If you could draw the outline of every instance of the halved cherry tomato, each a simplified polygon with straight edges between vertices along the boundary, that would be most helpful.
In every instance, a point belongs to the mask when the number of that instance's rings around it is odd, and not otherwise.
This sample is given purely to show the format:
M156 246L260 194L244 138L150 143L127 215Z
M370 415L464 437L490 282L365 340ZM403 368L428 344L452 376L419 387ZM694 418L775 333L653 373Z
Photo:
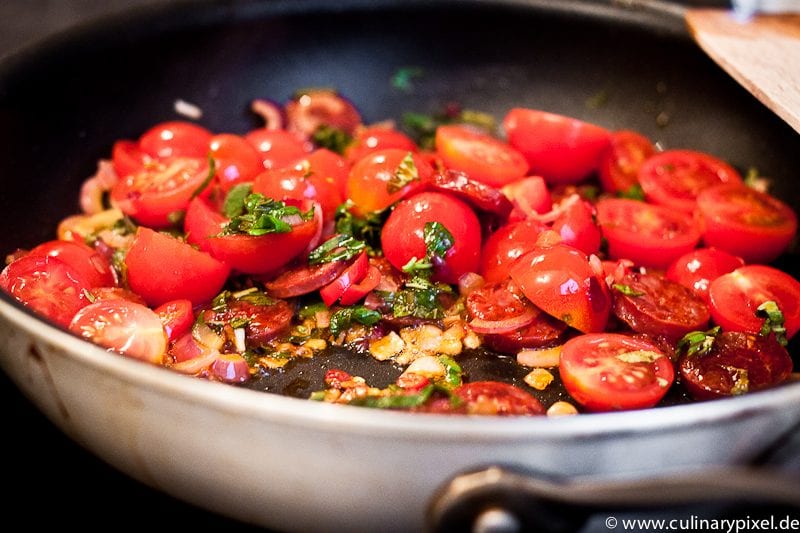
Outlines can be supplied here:
M298 132L307 137L311 136L319 127L323 125L342 130L349 134L353 134L355 130L361 123L361 117L354 105L334 91L326 89L315 89L306 91L298 95L285 106L288 130Z
M105 300L122 299L143 305L147 304L141 296L128 289L120 287L95 287L90 290L92 303L99 301Z
M652 202L685 213L692 213L697 205L697 196L705 189L722 184L742 184L742 179L738 172L725 162L706 153L688 150L670 150L653 155L641 165L637 176L647 199Z
M208 154L212 133L208 130L193 123L182 121L172 121L159 124L146 131L139 139L139 148L146 154L154 158L188 157L193 158L205 158Z
M345 156L348 161L352 163L357 162L368 154L375 151L390 148L394 148L414 152L418 150L416 145L413 140L403 133L391 127L381 126L373 126L358 130L354 136L353 143L349 145L345 151Z
M242 136L231 134L219 134L212 137L209 144L209 155L215 160L217 181L225 192L237 184L253 181L257 175L264 170L263 159L258 150Z
M761 330L764 320L756 316L757 308L766 301L774 301L783 313L787 338L792 338L800 328L800 281L786 273L768 266L758 265L746 265L718 278L711 283L709 290L709 298L713 320L725 330L757 333Z
M377 287L381 280L382 276L381 272L377 266L370 265L366 274L361 280L349 286L341 296L339 300L342 305L352 305L363 299L371 291Z
M6 266L0 274L0 288L37 313L62 326L68 326L74 315L83 307L90 303L88 296L91 285L81 274L59 258L49 255L30 254L17 259Z
M178 157L165 162L158 162L147 166L139 172L120 179L111 191L111 200L121 210L140 224L156 228L164 228L174 224L179 215L186 209L192 197L197 194L208 178L209 170L207 162L201 159Z
M159 316L148 307L123 299L98 301L85 307L78 312L70 323L70 330L87 340L130 357L157 364L161 363L166 352L168 339Z
M361 252L350 266L349 266L332 282L320 290L320 294L324 303L329 307L339 300L352 285L358 283L366 276L369 269L369 265L368 258L365 252Z
M700 239L700 233L691 219L681 212L639 201L624 199L602 199L596 204L597 220L603 234L608 241L610 257L616 259L629 259L638 265L659 268L666 268L677 258L695 248Z
M153 158L140 149L138 142L130 141L131 140L120 140L115 142L112 148L112 163L114 170L118 177L122 178L140 171L148 164L152 162Z
M442 262L433 266L434 279L449 283L456 283L464 273L477 271L480 258L481 232L479 221L471 208L461 201L451 196L436 192L422 192L398 203L388 218L381 232L381 244L386 258L395 268L400 269L413 258L422 259L426 257L426 245L424 241L424 227L427 222L437 222L443 225L453 237L453 245L445 254Z
M281 168L287 166L304 157L310 152L310 145L293 133L283 130L261 128L249 132L245 135L245 139L254 146L261 155L264 169Z
M656 153L655 147L649 139L637 132L629 130L621 130L611 133L611 143L601 157L598 174L603 190L610 193L625 192L630 191L638 182L638 171L645 160Z
M551 184L577 183L598 169L601 156L611 143L611 135L609 131L596 125L573 118L537 110L520 108L510 110L502 122L510 145L522 153L530 167L528 172L542 176Z
M446 167L464 172L472 179L497 187L501 187L524 177L529 168L524 156L503 141L461 125L447 125L438 127L436 131L436 152L440 156Z
M789 206L770 195L742 185L722 185L707 189L699 194L697 202L703 223L703 241L709 246L714 246L741 257L748 263L767 263L777 258L788 248L797 231L797 216Z
M552 229L560 235L562 243L576 248L587 254L594 254L599 251L602 238L601 231L595 221L592 205L587 202L581 200L570 204L566 208L556 219L553 224Z
M350 168L350 164L341 156L325 148L321 148L314 151L303 159L308 162L310 175L316 176L318 178L335 185L342 198L346 198L346 186Z
M132 245L125 257L128 284L133 291L141 295L150 306L158 306L170 301L180 299L188 299L195 305L209 301L220 291L230 273L230 268L212 256L176 239L145 227L139 227Z
M607 411L637 409L653 407L662 399L674 381L674 371L672 361L656 345L646 340L613 333L599 333L575 337L563 345L560 358L559 373L566 389L575 400L587 409L593 411Z
M584 333L604 331L610 313L611 305L611 297L602 272L596 272L590 264L586 254L567 245L560 244L547 248L539 248L525 254L510 268L511 279L518 284L525 296L545 312Z
M208 240L210 237L218 235L229 220L223 214L214 209L207 199L199 196L191 200L188 206L184 220L184 230L187 242L198 247L202 251L210 253L211 246Z
M744 265L744 260L720 249L713 248L699 248L681 256L672 263L666 273L666 278L688 288L705 301L708 302L708 292L710 283L720 276L730 272Z
M509 217L511 221L524 219L535 214L543 214L552 210L553 206L553 199L543 177L538 176L530 176L506 185L501 189L506 196L515 207Z
M266 170L257 175L253 184L252 192L262 194L266 197L281 201L293 200L299 203L303 201L315 201L321 206L324 222L331 222L334 218L336 210L343 200L336 185L322 176L311 173L306 165L302 162L294 165L278 169Z
M167 302L154 309L155 312L161 320L169 341L175 341L189 331L194 321L193 306L192 302L187 299L179 299Z
M347 183L347 197L354 202L353 212L361 216L384 209L403 198L420 190L433 174L433 169L421 156L405 150L395 149L386 149L373 152L354 164L350 171ZM404 186L402 180L398 181L398 172L405 178L414 176L406 176L401 165L410 153L417 179L411 179ZM394 187L395 182L402 186Z
M514 262L526 253L536 248L539 235L548 228L545 224L532 219L528 219L504 225L487 238L483 246L481 254L480 273L485 279L487 283L498 282L508 278L510 269Z
M31 250L31 255L47 255L58 258L69 265L92 287L111 287L116 285L116 276L107 257L83 243L76 241L53 240L40 244Z

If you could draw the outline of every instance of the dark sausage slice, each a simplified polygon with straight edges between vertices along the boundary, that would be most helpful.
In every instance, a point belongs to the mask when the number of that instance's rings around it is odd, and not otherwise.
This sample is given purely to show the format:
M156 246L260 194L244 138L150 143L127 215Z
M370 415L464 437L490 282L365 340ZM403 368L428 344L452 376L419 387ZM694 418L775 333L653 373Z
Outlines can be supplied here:
M772 335L767 337L739 332L723 332L717 337L710 352L703 354L685 355L680 358L679 365L681 379L691 396L698 400L703 400L745 393L771 387L787 380L792 372L793 362L787 350L776 341Z
M675 342L688 332L706 329L710 318L709 306L687 288L657 275L629 272L618 283L612 286L614 301L613 313L621 320L629 325L633 331L654 336L662 336Z
M477 181L473 180L465 173L453 170L446 171L434 174L427 185L431 189L451 193L466 201L479 210L496 215L503 219L507 218L513 208L512 204L500 190Z
M347 263L342 261L333 261L312 266L306 265L287 270L271 281L264 284L268 293L275 298L289 298L307 294L322 288L337 278L347 267Z
M249 345L264 345L289 329L293 315L293 309L285 300L276 300L272 303L267 305L257 304L243 300L228 302L225 310L217 312L210 310L205 311L204 319L209 323L213 322L226 324L234 321L239 322L245 321L245 336Z
M545 409L537 398L517 387L503 382L487 381L479 381L461 385L452 392L466 403L466 414L495 415L545 415Z
M501 334L488 334L483 336L483 344L488 348L497 352L513 354L525 349L541 348L558 344L567 328L566 324L545 313L541 312L533 322L526 327L514 332Z

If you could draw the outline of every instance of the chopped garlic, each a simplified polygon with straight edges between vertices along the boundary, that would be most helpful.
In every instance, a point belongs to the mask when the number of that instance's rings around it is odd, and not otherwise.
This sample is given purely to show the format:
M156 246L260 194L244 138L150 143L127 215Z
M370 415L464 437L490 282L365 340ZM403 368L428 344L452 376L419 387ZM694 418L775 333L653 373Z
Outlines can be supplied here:
M401 353L405 347L405 343L397 333L393 331L380 339L371 342L369 346L370 354L376 359L382 361L395 357Z
M568 402L564 401L557 401L550 406L547 410L546 414L551 417L562 416L576 415L578 412L575 406Z
M527 374L524 378L525 383L537 390L544 390L554 379L553 374L543 368L536 368Z

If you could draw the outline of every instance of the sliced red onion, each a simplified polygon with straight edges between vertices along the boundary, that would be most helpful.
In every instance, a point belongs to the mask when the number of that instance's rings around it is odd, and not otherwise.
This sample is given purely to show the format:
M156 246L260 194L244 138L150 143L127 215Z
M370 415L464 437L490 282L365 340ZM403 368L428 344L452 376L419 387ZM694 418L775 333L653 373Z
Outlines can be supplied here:
M238 354L219 354L210 366L211 376L228 383L241 383L250 378L249 366L244 358Z
M103 197L118 181L118 177L110 160L99 160L96 174L85 180L81 188L80 195L80 204L82 211L86 214L95 214L104 210Z
M468 326L474 331L478 333L489 334L500 334L512 332L529 325L537 317L539 313L538 309L532 308L527 308L522 314L496 321L475 318L468 323Z
M251 104L251 110L265 120L264 128L271 130L283 129L285 124L285 119L283 111L280 105L270 100L262 99L254 99Z

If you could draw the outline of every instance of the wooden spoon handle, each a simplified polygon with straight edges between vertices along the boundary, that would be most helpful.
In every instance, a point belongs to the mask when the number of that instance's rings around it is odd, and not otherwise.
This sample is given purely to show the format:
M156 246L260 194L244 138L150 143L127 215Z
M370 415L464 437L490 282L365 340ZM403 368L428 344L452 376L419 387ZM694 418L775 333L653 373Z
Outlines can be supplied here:
M686 21L696 41L709 56L744 87L797 131L800 132L800 14L759 14L745 22L737 21L730 11L715 9L687 9Z

